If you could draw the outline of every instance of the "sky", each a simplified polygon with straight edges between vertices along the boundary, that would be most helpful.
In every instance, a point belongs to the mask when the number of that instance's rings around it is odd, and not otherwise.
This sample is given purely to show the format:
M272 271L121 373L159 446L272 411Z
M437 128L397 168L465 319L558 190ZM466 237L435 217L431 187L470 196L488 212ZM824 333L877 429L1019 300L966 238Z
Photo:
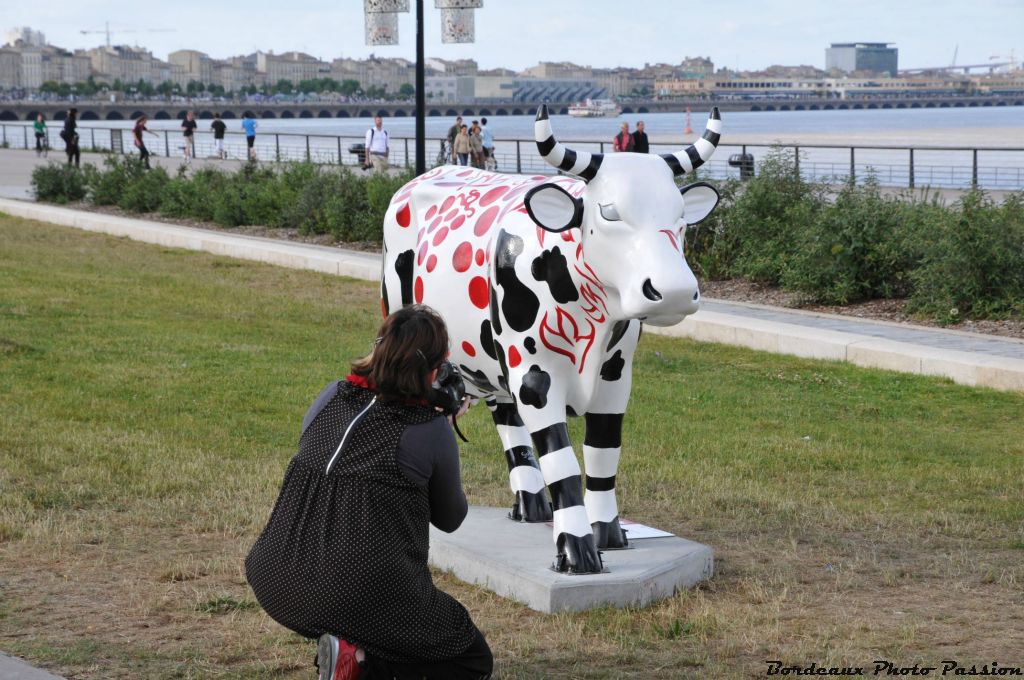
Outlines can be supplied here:
M685 57L710 57L716 66L755 71L774 64L824 66L826 48L833 42L891 42L899 49L899 68L929 67L956 64L988 64L991 56L1015 54L1017 61L1024 57L1024 0L719 0L703 3L663 0L630 3L619 0L487 0L475 14L476 42L464 45L445 45L440 42L440 12L430 0L425 0L426 56L450 59L474 58L482 68L507 67L518 71L543 61L568 61L595 67L641 67L646 63L678 63ZM364 58L370 55L415 59L415 26L413 13L401 15L398 47L366 47L362 0L175 0L167 2L53 0L44 3L7 1L0 16L0 40L14 26L28 26L44 33L49 43L71 49L105 44L103 32L82 34L82 30L101 31L109 21L114 44L141 44L163 60L174 49L197 49L217 58L270 50L279 53L296 49L328 61L338 57Z

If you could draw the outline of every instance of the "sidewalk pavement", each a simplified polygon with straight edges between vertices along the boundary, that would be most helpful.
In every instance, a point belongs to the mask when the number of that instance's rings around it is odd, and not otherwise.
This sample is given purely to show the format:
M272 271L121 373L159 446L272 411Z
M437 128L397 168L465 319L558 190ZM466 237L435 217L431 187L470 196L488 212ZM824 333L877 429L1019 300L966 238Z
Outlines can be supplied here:
M6 655L0 651L0 679L5 680L63 680L60 677L31 666L17 658Z
M947 377L957 383L1024 392L1024 340L811 312L705 299L700 311L671 328L645 327L645 331L816 359L846 361L860 366ZM378 254L354 252L335 248L193 228L0 198L0 213L84 229L170 247L205 251L209 253L375 281L380 277L381 259Z

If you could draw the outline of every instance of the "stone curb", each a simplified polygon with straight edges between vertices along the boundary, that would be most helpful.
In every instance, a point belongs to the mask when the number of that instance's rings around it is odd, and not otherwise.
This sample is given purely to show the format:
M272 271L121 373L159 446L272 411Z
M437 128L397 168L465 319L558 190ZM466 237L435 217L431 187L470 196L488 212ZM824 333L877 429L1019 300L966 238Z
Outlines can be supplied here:
M868 336L704 310L671 328L645 327L648 332L810 358L850 362L858 366L946 377L960 384L989 387L1001 390L1024 391L1024 360L958 350L944 349ZM295 243L273 239L247 236L108 215L23 201L0 198L0 211L14 216L83 229L169 247L199 250L225 256L373 281L380 280L381 258L376 254L347 251L332 247Z

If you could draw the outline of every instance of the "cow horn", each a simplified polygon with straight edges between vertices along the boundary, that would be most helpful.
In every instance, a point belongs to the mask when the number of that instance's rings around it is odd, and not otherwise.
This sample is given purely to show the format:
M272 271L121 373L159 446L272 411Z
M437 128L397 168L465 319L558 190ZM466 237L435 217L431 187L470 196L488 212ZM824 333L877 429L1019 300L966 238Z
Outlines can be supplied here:
M535 123L535 139L540 155L551 165L563 171L577 176L586 181L592 180L595 176L603 161L603 154L583 151L575 151L558 142L553 135L546 104L543 104L538 111Z
M722 123L718 107L713 107L709 117L707 126L701 138L681 151L669 154L660 154L676 176L684 175L704 164L713 154L719 142Z

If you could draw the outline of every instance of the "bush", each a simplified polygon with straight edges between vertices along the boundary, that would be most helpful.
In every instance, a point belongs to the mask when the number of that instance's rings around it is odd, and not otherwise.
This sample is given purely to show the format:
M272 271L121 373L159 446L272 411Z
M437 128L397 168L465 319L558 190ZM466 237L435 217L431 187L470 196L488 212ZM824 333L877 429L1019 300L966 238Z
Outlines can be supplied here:
M777 148L772 150L762 162L759 175L744 183L742 190L731 206L719 217L721 228L714 245L715 255L721 262L728 262L727 272L732 275L745 277L757 282L778 284L797 248L797 242L801 232L816 220L817 215L826 204L823 185L804 181L797 172L795 157L791 150Z
M104 159L105 171L94 171L89 174L89 200L95 205L119 205L122 196L130 184L137 180L148 171L140 159L135 156L111 156Z
M199 169L189 178L183 166L174 178L170 179L163 189L161 202L158 209L161 214L171 217L184 217L207 221L213 221L215 198L222 190L227 180L223 172L212 169Z
M910 311L931 315L943 322L955 322L965 318L1000 318L1024 316L1024 193L1012 194L997 206L984 191L976 190L967 194L950 210L945 211L928 238L922 238L924 254L921 264L911 275L915 288L909 302Z
M795 237L795 247L779 279L785 289L803 293L817 301L829 304L842 304L876 298L888 298L907 295L909 285L909 273L915 262L915 253L903 225L906 214L914 204L882 196L876 182L869 180L864 186L846 184L832 202L815 211L814 218Z
M61 204L85 199L88 193L87 180L87 173L92 166L86 165L82 170L71 165L52 162L46 165L38 166L33 170L31 184L37 200L42 201L49 201Z
M170 181L168 174L162 167L157 167L139 175L127 184L118 201L119 207L128 211L141 213L156 212L161 204L164 189Z

